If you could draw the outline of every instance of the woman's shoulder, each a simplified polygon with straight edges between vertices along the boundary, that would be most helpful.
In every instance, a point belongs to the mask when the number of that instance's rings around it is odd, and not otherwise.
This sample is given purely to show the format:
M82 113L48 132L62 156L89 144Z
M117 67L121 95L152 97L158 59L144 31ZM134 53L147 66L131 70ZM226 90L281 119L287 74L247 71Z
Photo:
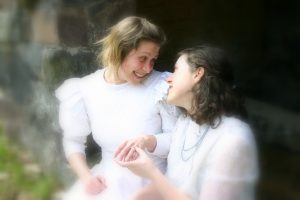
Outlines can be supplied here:
M153 71L149 77L145 82L145 86L151 90L153 95L154 95L156 103L157 102L163 100L166 96L168 91L168 87L169 87L166 81L166 79L168 76L168 72L161 72L153 70Z
M251 131L251 129L248 123L245 121L239 118L231 116L222 116L220 126L220 128L224 129L233 130L237 130L241 131L242 130L247 131Z
M251 128L248 123L238 118L234 117L229 117L223 116L220 125L217 129L220 134L223 141L226 142L226 141L232 144L232 143L237 142L235 143L245 144L247 143L254 144L254 137L253 132Z
M89 74L82 77L81 79L81 83L84 84L94 84L94 82L98 82L103 79L103 77L104 69L99 69Z
M84 91L85 85L93 84L94 80L99 77L101 77L100 75L102 72L102 70L98 70L81 78L78 77L74 78L70 78L64 81L55 91L55 95L59 101L60 100L62 102L67 101L71 99L78 99L82 98L83 92L82 94L83 89Z
M165 82L167 77L170 75L170 72L162 72L154 70L153 70L149 77L146 79L144 84L150 86L156 85L162 83L160 82Z
M81 79L79 78L71 78L66 80L56 89L55 94L55 95L58 99L59 100L63 102L64 101L68 99L73 97L74 95L78 95L80 92L80 85Z

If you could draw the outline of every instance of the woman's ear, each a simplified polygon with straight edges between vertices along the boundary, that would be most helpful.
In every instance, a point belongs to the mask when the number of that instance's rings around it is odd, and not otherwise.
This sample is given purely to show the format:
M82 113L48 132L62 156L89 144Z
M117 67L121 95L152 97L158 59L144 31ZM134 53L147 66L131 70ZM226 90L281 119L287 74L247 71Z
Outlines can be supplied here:
M202 67L200 67L196 69L194 73L194 81L197 82L201 80L201 79L204 74L204 68Z

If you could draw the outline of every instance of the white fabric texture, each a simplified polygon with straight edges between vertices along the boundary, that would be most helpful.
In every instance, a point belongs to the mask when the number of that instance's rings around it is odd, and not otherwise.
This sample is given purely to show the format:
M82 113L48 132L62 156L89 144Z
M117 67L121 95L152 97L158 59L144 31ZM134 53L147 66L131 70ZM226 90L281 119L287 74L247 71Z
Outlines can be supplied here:
M136 176L128 170L117 165L113 159L113 154L119 144L125 140L144 134L154 134L157 138L157 145L155 151L150 154L154 161L161 170L165 172L166 164L166 158L168 153L170 142L170 135L177 119L176 110L173 106L167 106L164 102L164 98L167 88L165 79L169 73L153 71L149 77L140 85L132 85L128 83L120 84L110 84L105 81L103 77L105 69L102 69L82 78L74 78L66 81L56 90L56 95L60 102L60 122L63 132L63 146L67 158L74 153L80 153L84 154L86 138L91 132L95 141L102 148L102 161L92 168L92 173L104 176L107 181L108 188L103 194L90 197L84 194L83 187L79 181L67 193L65 199L81 200L96 199L111 200L126 199L134 192L146 184L146 180Z
M254 137L251 130L247 124L236 118L223 116L219 125L216 129L209 128L206 134L201 142L201 137L204 133L207 125L200 126L189 118L181 116L176 123L176 127L172 135L172 139L168 161L167 176L173 184L189 196L192 200L241 200L250 200L255 199L255 186L258 176L258 168L256 146ZM196 149L192 147L199 141L199 145ZM183 151L183 149L190 149L190 151Z

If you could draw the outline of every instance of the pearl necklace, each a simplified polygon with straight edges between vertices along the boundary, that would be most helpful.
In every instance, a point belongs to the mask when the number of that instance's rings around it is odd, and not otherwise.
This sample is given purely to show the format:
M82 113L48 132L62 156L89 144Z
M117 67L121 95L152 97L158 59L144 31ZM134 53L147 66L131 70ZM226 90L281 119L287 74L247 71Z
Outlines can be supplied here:
M192 145L188 147L186 147L186 140L188 133L185 133L184 140L181 151L181 159L184 161L188 161L194 154L204 139L208 131L210 126L208 124L207 126L204 130L202 134L196 142ZM199 135L200 135L202 131L200 132L199 130ZM190 124L190 123L191 122L187 123Z

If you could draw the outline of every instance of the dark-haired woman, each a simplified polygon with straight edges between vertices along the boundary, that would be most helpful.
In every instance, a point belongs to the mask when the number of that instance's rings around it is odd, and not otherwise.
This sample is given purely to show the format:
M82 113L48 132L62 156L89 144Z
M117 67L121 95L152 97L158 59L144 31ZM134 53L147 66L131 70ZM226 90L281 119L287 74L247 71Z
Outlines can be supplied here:
M211 200L251 200L255 198L254 191L255 185L258 175L257 158L255 141L250 127L244 122L245 112L242 101L234 88L232 71L230 65L221 49L210 46L198 46L200 47L186 49L179 53L179 57L175 65L174 73L168 78L169 88L167 102L183 109L183 114L178 120L172 137L172 141L168 157L168 168L165 176L159 171L141 148L135 147L126 155L116 155L116 161L121 165L128 168L137 175L145 177L152 181L152 185L139 192L133 199L151 199L184 200L188 199Z

